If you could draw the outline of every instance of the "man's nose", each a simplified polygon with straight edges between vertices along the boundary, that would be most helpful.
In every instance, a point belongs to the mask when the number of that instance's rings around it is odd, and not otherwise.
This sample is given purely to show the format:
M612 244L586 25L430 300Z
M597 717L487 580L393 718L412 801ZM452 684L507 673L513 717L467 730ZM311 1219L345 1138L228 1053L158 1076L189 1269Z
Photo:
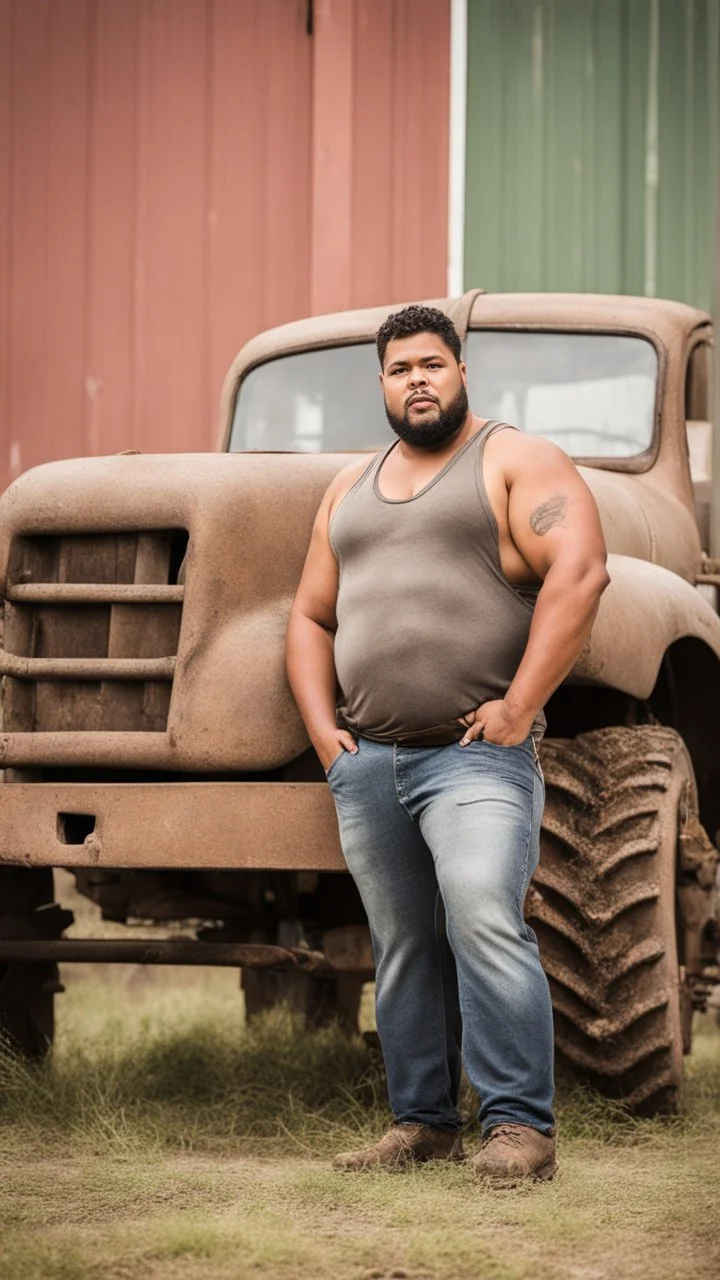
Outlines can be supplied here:
M418 368L411 371L409 379L410 386L417 386L427 384L427 379L426 372L422 368Z

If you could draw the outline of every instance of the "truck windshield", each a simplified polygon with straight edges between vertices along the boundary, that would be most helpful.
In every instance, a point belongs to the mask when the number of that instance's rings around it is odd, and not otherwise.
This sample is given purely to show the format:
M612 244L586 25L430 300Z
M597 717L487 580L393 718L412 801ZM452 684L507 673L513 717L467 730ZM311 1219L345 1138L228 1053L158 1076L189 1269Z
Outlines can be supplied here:
M651 343L641 338L622 335L534 332L511 330L477 330L468 332L465 352L471 408L482 417L497 418L552 440L573 457L633 457L648 448L652 440L658 357ZM235 408L230 450L313 451L372 451L385 446L394 436L385 419L374 344L360 343L285 356L252 369L241 384Z

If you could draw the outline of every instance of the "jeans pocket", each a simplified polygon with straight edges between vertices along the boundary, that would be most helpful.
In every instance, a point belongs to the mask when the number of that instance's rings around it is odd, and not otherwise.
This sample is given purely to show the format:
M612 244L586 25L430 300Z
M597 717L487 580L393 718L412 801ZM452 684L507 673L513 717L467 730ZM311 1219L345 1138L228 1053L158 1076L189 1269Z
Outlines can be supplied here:
M520 750L526 750L531 742L533 745L532 749L534 750L534 741L531 735L527 735L529 737L517 744L508 744L496 743L484 737L477 739L479 743L501 751L510 752Z
M339 762L347 753L343 747L337 756L333 759L328 767L325 771L326 779L329 780Z
M534 737L531 734L530 740L532 751L533 763L544 787L544 777L537 744Z

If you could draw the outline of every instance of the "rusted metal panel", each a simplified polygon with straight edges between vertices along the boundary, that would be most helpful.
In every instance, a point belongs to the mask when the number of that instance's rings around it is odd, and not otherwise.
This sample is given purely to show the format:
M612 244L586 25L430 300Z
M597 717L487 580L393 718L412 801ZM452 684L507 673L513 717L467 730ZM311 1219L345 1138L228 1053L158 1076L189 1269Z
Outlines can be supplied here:
M306 454L219 454L110 458L55 463L23 475L0 501L0 587L5 588L7 547L59 530L64 545L91 520L99 533L148 527L188 529L190 538L178 649L166 724L157 707L149 714L141 681L157 678L157 666L138 662L135 683L105 680L106 708L92 695L81 708L79 682L36 682L36 712L18 703L0 738L0 763L16 768L66 766L203 771L272 769L287 765L307 748L307 737L285 677L284 644L287 620L320 497L348 455ZM679 574L691 581L700 565L700 545L692 514L690 491L686 510L678 500L683 488L672 469L672 418L657 459L644 476L586 468L582 472L596 496L613 561L614 585L602 599L590 669L580 663L576 672L645 698L653 687L664 651L681 634L695 634L720 654L717 614ZM33 606L10 605L6 651L37 660L31 633L14 634L15 620ZM691 323L695 313L678 305L658 306L658 326ZM128 650L81 665L99 680L104 668L117 677ZM520 299L494 300L495 319L512 325ZM651 642L636 600L653 597ZM136 605L87 606L94 609L177 609L178 605ZM118 695L111 697L110 689L133 692L124 713ZM547 304L534 315L563 315L563 307ZM34 663L28 662L18 686L31 682ZM621 630L630 638L621 650L615 642ZM58 615L74 606L55 606ZM21 573L23 560L10 566Z
M93 581L88 568L96 562L100 581L106 581L115 538L149 528L187 530L189 537L183 610L166 732L147 713L142 684L164 675L164 664L144 662L128 667L127 658L165 658L169 651L153 631L153 653L144 653L144 616L147 610L178 610L178 605L119 604L87 606L55 605L55 615L67 615L70 608L139 610L137 627L124 628L133 650L128 652L112 619L107 649L98 657L98 636L92 627L92 646L73 684L60 684L59 675L72 675L72 655L60 646L45 656L64 660L54 686L37 679L36 712L17 709L12 729L0 738L0 758L8 765L25 761L123 767L215 770L276 767L295 758L308 742L284 674L283 645L289 611L321 493L346 460L343 455L206 455L134 456L60 462L24 474L0 500L0 588L48 573L57 572L47 548L60 544L66 580ZM15 627L34 606L10 604L7 653L24 656L23 682L39 671L32 627L15 636ZM103 679L103 669L114 679L135 672L135 684L105 682L107 725L91 682ZM121 547L115 553L124 579L132 581L137 572ZM84 712L78 700L83 673L88 694ZM120 703L126 692L131 704L121 716ZM38 567L20 552L37 553ZM268 729L280 723L285 727L280 735ZM262 548L259 557L250 553L251 544Z
M2 824L0 828L0 863L81 867L250 868L326 871L346 870L340 847L333 799L325 782L309 783L256 782L220 783L175 782L171 783L105 784L14 783L2 786ZM59 815L86 815L95 824L82 843L64 843Z
M50 458L139 448L147 452L212 448L221 381L236 351L255 332L316 311L443 292L445 275L449 0L323 0L317 3L314 35L307 34L307 0L90 0L0 0L0 253L7 267L8 291L0 312L0 488L27 467Z

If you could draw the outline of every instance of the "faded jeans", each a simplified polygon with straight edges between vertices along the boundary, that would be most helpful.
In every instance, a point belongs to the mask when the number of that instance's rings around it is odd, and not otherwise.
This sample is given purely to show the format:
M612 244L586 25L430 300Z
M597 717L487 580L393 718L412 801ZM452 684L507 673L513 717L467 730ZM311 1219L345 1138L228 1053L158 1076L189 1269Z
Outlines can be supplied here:
M344 752L329 766L328 779L336 804L343 852L368 916L375 956L377 1025L386 1066L390 1099L396 1123L420 1123L454 1132L461 1125L457 1105L462 1062L480 1101L480 1119L483 1133L500 1123L521 1123L549 1133L553 1130L553 1040L551 1000L534 933L523 920L523 899L538 861L544 786L533 739L509 748L480 740L467 746L403 747L359 739L357 755Z

